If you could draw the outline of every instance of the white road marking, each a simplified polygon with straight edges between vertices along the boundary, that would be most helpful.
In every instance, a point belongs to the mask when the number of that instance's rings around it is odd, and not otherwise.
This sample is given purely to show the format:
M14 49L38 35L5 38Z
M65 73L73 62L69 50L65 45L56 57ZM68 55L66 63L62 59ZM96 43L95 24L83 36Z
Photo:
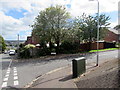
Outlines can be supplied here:
M13 70L16 71L16 69Z
M9 77L9 73L8 75L7 73L5 77Z
M14 71L14 73L17 73L17 71Z
M18 76L14 76L14 80L18 79Z
M8 69L7 72L10 72L10 69Z
M17 79L15 82L14 80L14 85L19 85L19 83Z
M7 82L9 77L10 71L11 67L10 69L12 62L12 61L11 59L6 73L6 74L1 87L4 88L2 87L7 87Z
M9 64L8 68L10 68L12 61L12 59Z
M8 81L8 77L6 79L5 77L3 81Z
M18 73L14 73L14 76L18 75L16 74Z
M19 85L19 83L17 73L17 68L16 67L12 68L14 69L13 73L14 71L14 85Z
M8 66L7 73L10 73L10 68Z
M14 70L16 70L16 67L14 67Z
M3 89L3 87L7 87L7 82L3 82L2 87Z
M9 72L11 71L7 71L7 74L11 73Z

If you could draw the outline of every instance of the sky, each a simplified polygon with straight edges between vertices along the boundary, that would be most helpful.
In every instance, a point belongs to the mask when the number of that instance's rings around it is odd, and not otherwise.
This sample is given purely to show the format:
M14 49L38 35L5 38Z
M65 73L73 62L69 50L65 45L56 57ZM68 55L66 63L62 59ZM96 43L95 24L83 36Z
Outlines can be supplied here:
M29 36L30 36L32 31L32 28L29 26L32 25L34 22L35 18L41 10L43 10L48 7L52 5L54 6L57 5L64 5L73 18L79 16L80 16L84 13L86 13L88 15L95 15L97 12L97 0L90 1L88 0L0 0L0 15L1 19L0 22L1 31L0 35L2 35L5 40L17 40L18 33L19 35L20 40L26 40L28 35ZM111 18L109 21L111 23L110 27L112 27L112 28L117 25L118 25L118 1L120 0L99 0L100 8L99 7L100 13L101 14L105 14Z
M118 23L120 26L120 0L119 2L118 5L119 3L118 8Z

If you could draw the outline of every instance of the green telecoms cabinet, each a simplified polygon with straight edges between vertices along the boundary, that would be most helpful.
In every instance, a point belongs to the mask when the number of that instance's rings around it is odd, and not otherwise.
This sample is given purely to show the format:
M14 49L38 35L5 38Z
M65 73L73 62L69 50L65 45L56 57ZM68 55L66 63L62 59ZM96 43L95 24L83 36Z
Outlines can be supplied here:
M72 67L73 74L73 78L75 78L82 74L86 71L86 68L85 57L81 57L79 58L73 59L72 61L72 65L73 69Z

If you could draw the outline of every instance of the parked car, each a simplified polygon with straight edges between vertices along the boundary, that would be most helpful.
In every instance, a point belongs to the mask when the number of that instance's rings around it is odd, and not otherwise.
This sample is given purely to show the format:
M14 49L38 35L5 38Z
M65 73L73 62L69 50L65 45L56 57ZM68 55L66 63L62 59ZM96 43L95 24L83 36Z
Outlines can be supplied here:
M9 53L9 55L15 55L15 50L10 50Z

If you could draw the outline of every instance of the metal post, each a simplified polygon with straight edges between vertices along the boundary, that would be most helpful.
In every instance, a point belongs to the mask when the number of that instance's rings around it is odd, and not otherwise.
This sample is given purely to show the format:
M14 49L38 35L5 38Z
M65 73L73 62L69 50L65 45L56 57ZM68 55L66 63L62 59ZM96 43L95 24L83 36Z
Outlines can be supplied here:
M19 57L19 33L18 35L18 41L17 50L17 54Z
M97 25L97 59L96 66L98 66L99 56L99 51L98 53L99 47L99 1L97 0L98 4L98 11L97 18L98 16Z
M96 66L98 66L99 56L99 51L98 53L99 47L99 2L100 1L96 0L98 3L98 7L97 20L97 59ZM94 0L88 0L91 1L96 1Z

